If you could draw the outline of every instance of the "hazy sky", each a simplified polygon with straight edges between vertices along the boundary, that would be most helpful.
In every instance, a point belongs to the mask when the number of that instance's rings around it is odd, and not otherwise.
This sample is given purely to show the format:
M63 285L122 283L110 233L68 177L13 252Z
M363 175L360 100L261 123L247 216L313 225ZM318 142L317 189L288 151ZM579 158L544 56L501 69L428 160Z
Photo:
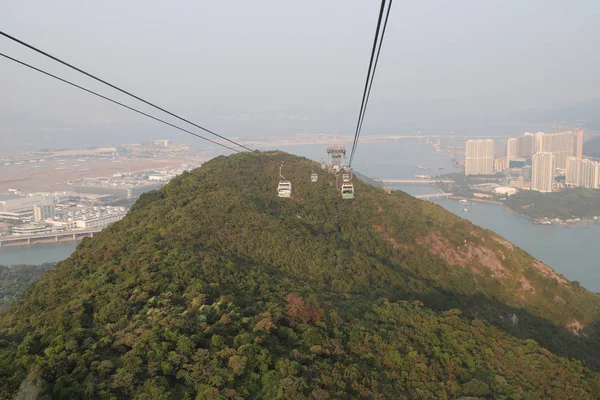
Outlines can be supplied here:
M313 132L352 134L358 111L379 4L374 0L337 0L125 1L5 1L0 8L0 29L229 137L251 137ZM450 0L395 1L392 11L363 134L390 134L418 130L453 130L468 121L476 121L475 126L521 110L563 106L600 97L600 2L596 0ZM187 139L183 135L0 58L0 145L13 147L28 140L63 144L68 139L97 145L165 137ZM0 51L121 99L126 99L1 37Z

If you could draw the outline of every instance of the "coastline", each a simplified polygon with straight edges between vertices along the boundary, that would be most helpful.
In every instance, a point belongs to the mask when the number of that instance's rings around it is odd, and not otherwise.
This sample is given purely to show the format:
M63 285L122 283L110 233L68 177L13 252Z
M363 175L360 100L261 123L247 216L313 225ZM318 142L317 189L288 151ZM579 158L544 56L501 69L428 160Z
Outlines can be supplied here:
M470 198L455 196L451 196L450 199L461 200L467 200L481 203L494 204L502 206L507 211L515 215L526 218L532 223L537 225L556 226L560 226L572 228L600 227L600 220L587 219L571 220L566 220L554 219L546 217L542 218L536 218L523 214L517 212L506 206L504 203L491 200L487 200L474 198Z

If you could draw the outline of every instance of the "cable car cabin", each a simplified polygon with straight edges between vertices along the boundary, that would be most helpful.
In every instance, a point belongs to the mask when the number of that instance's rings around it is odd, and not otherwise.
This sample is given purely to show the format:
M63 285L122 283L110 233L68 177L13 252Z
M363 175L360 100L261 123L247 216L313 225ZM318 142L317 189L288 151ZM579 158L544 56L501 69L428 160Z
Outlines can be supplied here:
M350 175L345 173L342 175L343 181L344 182L349 182L350 180Z
M343 183L341 192L342 194L342 198L345 199L353 199L354 197L354 189L353 184L344 184Z
M314 174L311 174L311 182L313 182L314 183L318 181L318 175L316 173L312 173Z
M290 181L280 181L278 187L278 197L283 197L287 198L291 196L292 186L292 185Z

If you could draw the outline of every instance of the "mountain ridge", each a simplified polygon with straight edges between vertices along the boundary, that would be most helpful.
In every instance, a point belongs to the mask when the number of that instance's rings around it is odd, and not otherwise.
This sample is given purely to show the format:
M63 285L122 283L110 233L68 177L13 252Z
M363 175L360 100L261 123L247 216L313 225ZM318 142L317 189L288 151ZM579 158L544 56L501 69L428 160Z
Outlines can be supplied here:
M333 175L321 170L316 185L309 178L315 162L278 152L266 152L272 164L246 154L218 158L175 179L159 191L143 195L124 218L93 239L84 240L73 255L28 289L7 315L2 315L0 376L13 391L23 380L34 382L41 392L62 396L86 397L71 387L76 382L84 386L88 397L131 396L159 392L209 396L282 397L293 389L294 398L373 394L385 397L407 390L418 398L415 382L399 379L411 357L420 357L422 366L436 370L431 379L420 376L436 396L503 394L508 396L542 393L516 375L531 377L539 370L526 371L520 363L540 363L540 357L562 374L578 373L587 377L575 381L580 398L589 398L599 386L598 375L588 368L598 368L598 320L600 299L569 281L491 231L483 230L439 207L403 193L387 194L381 189L355 181L356 199L342 200ZM386 370L370 383L353 377L345 387L333 385L337 362L345 369L352 364L365 375ZM276 197L279 161L285 161L283 175L295 185L290 200ZM557 390L568 390L559 376L546 373L541 381L551 380ZM473 342L469 351L452 339L453 328L468 343ZM442 355L444 351L462 373L452 374ZM197 365L216 369L213 378L200 374ZM515 367L506 366L508 351L520 360ZM361 331L378 344L357 342ZM285 389L268 376L290 379ZM386 359L388 353L398 352L395 361ZM279 370L278 364L300 365ZM559 357L585 359L585 364ZM532 338L559 356L537 345Z

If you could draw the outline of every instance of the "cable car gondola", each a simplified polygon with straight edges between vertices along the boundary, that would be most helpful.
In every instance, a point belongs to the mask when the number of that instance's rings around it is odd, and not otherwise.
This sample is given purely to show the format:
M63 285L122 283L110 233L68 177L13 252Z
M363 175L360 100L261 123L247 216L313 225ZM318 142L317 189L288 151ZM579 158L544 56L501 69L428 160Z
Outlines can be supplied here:
M318 175L316 173L312 173L311 176L311 181L312 183L316 183L318 180Z
M278 197L287 198L291 197L292 189L292 185L290 181L286 180L282 173L283 161L280 167L280 181L277 189Z
M342 192L342 198L345 199L353 199L354 197L354 189L353 184L347 183L346 183L342 185L341 194Z
M290 181L280 181L278 185L278 197L289 198L291 195L292 189L292 185Z

